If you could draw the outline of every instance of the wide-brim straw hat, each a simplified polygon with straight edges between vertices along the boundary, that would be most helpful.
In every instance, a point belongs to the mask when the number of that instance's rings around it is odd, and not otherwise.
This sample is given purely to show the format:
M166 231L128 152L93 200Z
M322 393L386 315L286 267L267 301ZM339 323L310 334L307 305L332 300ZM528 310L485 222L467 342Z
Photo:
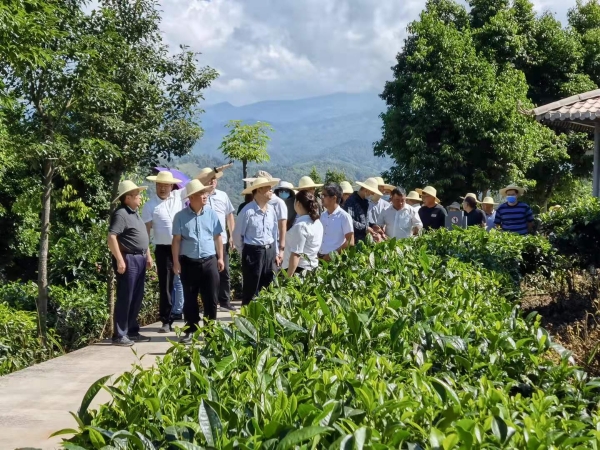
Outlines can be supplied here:
M274 191L285 189L292 191L294 191L294 187L292 183L284 181L279 181L279 183L275 186Z
M379 184L375 177L370 177L372 178L369 178L363 182L356 182L357 185L361 187L366 189L374 194L379 195L380 197Z
M269 173L265 171L261 170L260 170L253 176L255 177L245 178L241 179L245 182L250 182L250 183L254 182L257 178L265 178L269 180L273 180L279 182L281 178L275 178Z
M278 184L279 180L263 178L264 177L259 177L250 183L252 184L242 191L242 195L250 194L255 190L266 186L273 187Z
M183 181L182 180L174 178L171 172L167 171L161 171L155 176L150 176L146 177L147 180L157 182L155 183L168 184L175 184L180 183Z
M429 195L435 198L435 200L438 204L440 201L438 197L437 199L437 191L434 187L430 186L427 186L419 191L419 189L415 190L418 192L422 195L425 194Z
M215 172L215 170L209 167L204 167L206 168L201 169L199 173L197 174L195 178L199 180L204 184L207 184L210 180L210 179L214 178L218 179L222 177L224 174L223 172Z
M208 191L212 189L212 186L205 186L201 181L197 179L193 179L186 185L186 189L185 194L183 197L184 199L190 197L190 196L199 192L203 192Z
M138 186L130 180L125 180L119 183L117 197L113 201L113 203L117 201L124 195L135 190L143 191L147 189L147 186Z
M519 196L523 195L525 191L525 189L519 186L512 184L504 188L499 191L501 196L506 197L506 192L510 190L514 190L517 191Z
M396 186L385 183L384 179L381 177L373 177L377 180L378 184L379 187L383 187L386 191L387 190L393 191L396 187Z
M324 184L318 184L313 181L311 177L307 176L304 176L300 178L300 179L297 187L294 187L294 189L299 191L302 190L311 189L315 189L324 186Z
M342 181L341 183L340 181L340 186L342 189L343 194L351 194L355 191L354 190L350 182L346 181Z
M488 196L489 197L485 197L480 203L483 205L488 204L492 205L496 205L499 203L494 202L494 200L493 198Z
M474 198L478 203L478 201L477 197L475 193L467 193L464 197L460 197L461 200L463 200L469 197Z
M413 200L421 202L422 200L418 192L416 191L410 191L406 197L406 199L411 200Z

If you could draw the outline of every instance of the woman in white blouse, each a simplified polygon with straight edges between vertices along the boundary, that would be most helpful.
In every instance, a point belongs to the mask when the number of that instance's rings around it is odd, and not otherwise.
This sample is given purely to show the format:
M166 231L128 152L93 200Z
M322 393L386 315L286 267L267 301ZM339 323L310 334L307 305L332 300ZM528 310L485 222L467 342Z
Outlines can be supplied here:
M318 265L318 252L321 246L323 235L323 227L319 219L319 205L314 195L304 190L297 193L294 205L297 216L294 226L287 232L285 250L283 260L283 268L287 270L288 275L292 276L305 270L314 270Z

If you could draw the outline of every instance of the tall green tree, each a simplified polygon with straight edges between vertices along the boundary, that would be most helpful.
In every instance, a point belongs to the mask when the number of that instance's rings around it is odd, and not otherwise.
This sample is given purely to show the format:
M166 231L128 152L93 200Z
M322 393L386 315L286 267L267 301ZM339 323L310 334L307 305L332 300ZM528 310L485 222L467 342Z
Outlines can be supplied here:
M247 178L247 168L248 162L259 163L269 161L270 157L267 151L267 147L270 140L269 132L274 131L270 124L263 122L258 122L254 124L245 124L240 120L230 120L226 126L230 131L224 138L219 148L225 157L232 160L242 161L242 168L243 178Z
M62 2L49 0L45 2L27 1L11 1L4 5L3 12L9 11L17 20L12 23L13 31L21 31L11 36L13 42L1 50L3 63L0 68L3 81L3 97L11 97L17 100L17 107L10 110L7 122L11 128L11 135L18 145L20 153L38 172L41 183L41 215L38 261L38 311L40 335L45 340L48 297L48 259L53 190L56 177L69 170L77 170L92 166L101 146L82 137L80 125L74 118L78 109L84 108L89 102L91 92L98 92L102 95L102 77L98 70L101 57L89 32L81 1ZM3 41L7 41L6 30L0 34ZM33 32L29 34L28 26L33 27ZM28 57L20 57L21 51Z
M385 175L398 184L410 187L434 184L444 200L454 199L465 192L495 189L515 178L521 178L532 163L540 135L539 126L518 112L516 106L518 101L529 105L527 97L528 87L522 74L507 65L494 64L479 55L471 27L461 21L458 26L453 19L464 15L456 12L452 14L452 20L448 20L447 10L461 10L450 0L429 1L418 21L411 23L403 51L398 54L393 81L387 82L382 97L389 107L383 115L383 137L375 146L375 154L388 155L395 159L398 165Z
M347 180L347 176L345 172L343 171L339 171L334 169L330 169L326 172L324 184L331 183L339 183Z

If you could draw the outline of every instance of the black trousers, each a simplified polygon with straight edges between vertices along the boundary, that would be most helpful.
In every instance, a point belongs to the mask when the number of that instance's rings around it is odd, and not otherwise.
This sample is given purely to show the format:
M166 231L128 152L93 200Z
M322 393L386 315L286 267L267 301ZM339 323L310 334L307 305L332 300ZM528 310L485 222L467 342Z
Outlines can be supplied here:
M217 303L219 284L219 275L217 261L217 257L214 255L210 257L202 259L193 259L183 256L180 258L181 270L181 277L184 293L184 302L183 311L186 323L189 328L186 332L193 332L197 330L200 319L198 301L198 294L200 293L204 308L204 320L216 320L217 316Z
M224 244L223 248L224 270L219 273L220 277L220 285L218 299L219 305L224 306L230 305L231 299L230 273L229 268L229 244Z
M156 264L159 283L159 315L160 321L164 324L172 324L173 321L171 317L172 303L172 294L174 279L173 265L171 245L156 245L155 254Z
M270 285L273 280L274 276L275 249L274 244L267 248L260 246L244 245L242 253L243 298L241 303L245 305L249 304L252 299L256 297L261 289Z
M147 259L145 255L139 254L123 254L127 270L122 274L118 274L116 260L113 256L112 261L116 276L116 298L113 317L113 339L117 339L126 336L134 336L139 334L139 325L137 320L142 304L144 294L146 267Z

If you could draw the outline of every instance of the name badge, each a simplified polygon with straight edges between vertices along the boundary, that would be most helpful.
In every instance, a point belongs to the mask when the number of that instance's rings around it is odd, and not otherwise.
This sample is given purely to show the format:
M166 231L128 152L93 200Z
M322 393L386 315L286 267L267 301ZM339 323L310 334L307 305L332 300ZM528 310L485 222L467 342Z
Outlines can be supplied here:
M437 217L437 214L431 214L431 217L435 217L433 218Z

